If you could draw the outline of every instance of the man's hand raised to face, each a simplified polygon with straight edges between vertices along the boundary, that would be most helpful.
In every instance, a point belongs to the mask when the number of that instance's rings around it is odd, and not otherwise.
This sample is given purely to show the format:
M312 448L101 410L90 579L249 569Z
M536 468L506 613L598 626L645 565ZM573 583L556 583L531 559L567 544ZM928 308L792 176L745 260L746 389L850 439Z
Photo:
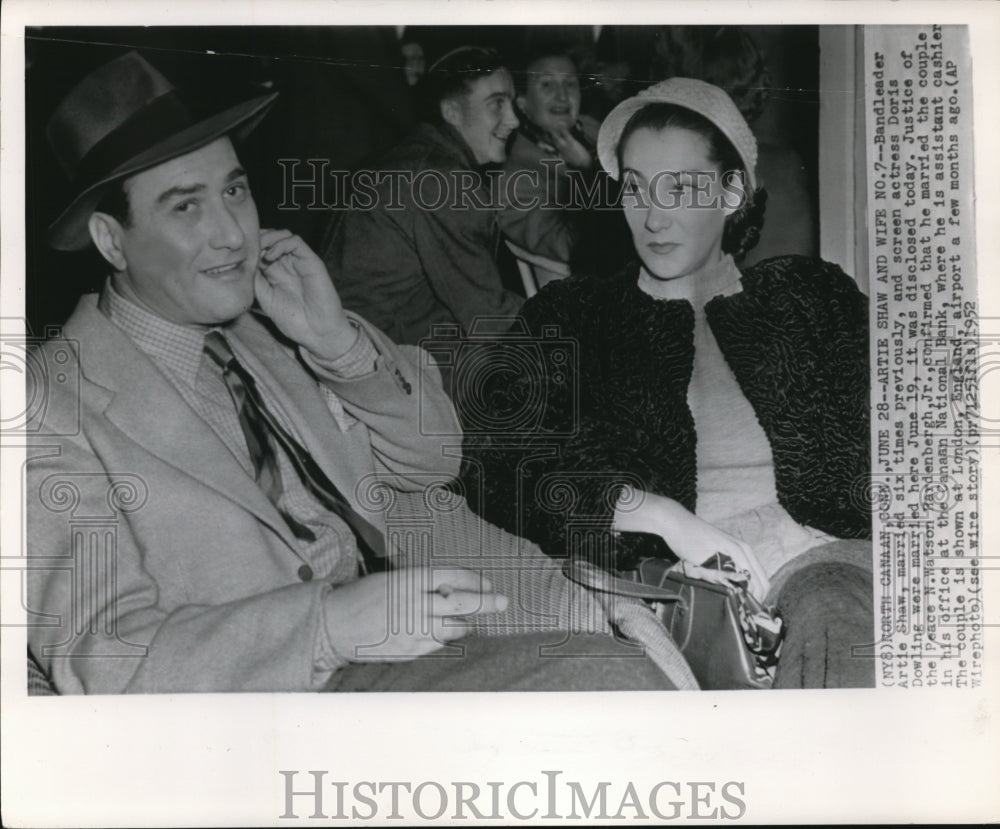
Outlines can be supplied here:
M334 360L349 350L357 336L357 330L350 324L324 263L301 238L286 230L261 229L260 234L260 263L255 279L255 296L263 312L272 319L282 333L320 359Z

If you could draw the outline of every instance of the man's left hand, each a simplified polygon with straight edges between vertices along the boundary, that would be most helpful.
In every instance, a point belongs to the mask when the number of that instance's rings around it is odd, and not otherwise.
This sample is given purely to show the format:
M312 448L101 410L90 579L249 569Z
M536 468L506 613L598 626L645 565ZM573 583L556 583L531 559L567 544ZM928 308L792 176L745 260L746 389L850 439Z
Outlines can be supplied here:
M335 359L349 350L356 340L357 330L350 324L324 263L301 238L287 230L261 229L260 234L260 259L255 281L255 295L261 308L285 335L320 359Z

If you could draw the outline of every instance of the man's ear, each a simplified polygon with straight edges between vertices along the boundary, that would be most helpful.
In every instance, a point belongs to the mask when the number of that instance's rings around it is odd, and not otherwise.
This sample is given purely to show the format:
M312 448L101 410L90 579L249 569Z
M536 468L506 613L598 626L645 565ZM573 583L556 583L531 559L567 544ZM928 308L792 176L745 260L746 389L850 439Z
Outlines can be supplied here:
M733 170L724 174L723 183L723 203L724 213L726 217L733 214L743 206L749 195L747 191L743 170Z
M441 115L444 121L453 127L459 129L463 121L462 114L462 107L460 102L456 97L451 97L441 101L439 106Z
M126 262L122 246L123 229L118 220L108 214L97 212L93 212L90 217L88 223L89 232L94 245L103 257L118 271L124 271L126 267Z
M515 102L517 107L522 113L526 111L526 96L522 93L518 93L515 98Z

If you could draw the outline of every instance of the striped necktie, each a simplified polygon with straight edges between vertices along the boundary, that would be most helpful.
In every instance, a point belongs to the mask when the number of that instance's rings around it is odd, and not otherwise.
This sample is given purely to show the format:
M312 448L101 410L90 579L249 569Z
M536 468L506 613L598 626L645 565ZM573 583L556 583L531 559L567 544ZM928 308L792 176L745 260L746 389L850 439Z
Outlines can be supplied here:
M385 541L381 532L356 511L302 445L287 431L266 406L254 379L237 360L224 336L219 331L212 331L205 335L204 351L222 369L223 379L235 404L253 464L257 482L282 515L297 537L310 541L315 540L315 535L281 508L279 503L282 492L280 471L272 439L284 449L303 484L322 506L342 518L354 533L367 573L385 569L386 557Z

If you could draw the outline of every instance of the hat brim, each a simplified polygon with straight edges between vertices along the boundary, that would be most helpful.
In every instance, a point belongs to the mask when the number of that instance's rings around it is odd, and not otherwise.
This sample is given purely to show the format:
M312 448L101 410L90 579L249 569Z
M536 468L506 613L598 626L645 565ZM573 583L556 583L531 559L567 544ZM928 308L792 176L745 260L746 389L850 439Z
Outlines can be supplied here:
M275 92L243 102L208 118L202 120L167 138L128 160L80 192L63 212L48 228L48 242L54 249L69 251L83 250L90 242L88 219L99 203L108 184L193 151L229 133L235 133L240 139L253 130L265 115L279 93Z
M634 114L647 106L659 103L671 103L702 115L715 125L724 134L740 155L746 169L748 179L747 184L752 192L756 187L756 164L751 162L739 149L740 144L734 136L708 112L692 106L690 102L679 100L672 100L667 97L644 96L641 94L623 101L614 107L602 123L598 133L597 152L601 164L607 173L617 181L620 177L618 158L618 146L625 127Z

